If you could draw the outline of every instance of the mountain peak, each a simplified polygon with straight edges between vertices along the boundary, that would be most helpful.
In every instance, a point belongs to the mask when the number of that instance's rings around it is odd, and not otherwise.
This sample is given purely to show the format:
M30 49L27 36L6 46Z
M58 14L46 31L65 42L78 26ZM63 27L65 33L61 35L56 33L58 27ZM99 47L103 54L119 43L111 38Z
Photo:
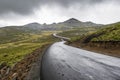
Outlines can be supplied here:
M70 18L69 20L80 21L74 18Z
M65 21L65 23L79 23L80 21L74 18L70 18L69 20Z
M39 23L35 22L31 23L29 24L31 25L41 25Z

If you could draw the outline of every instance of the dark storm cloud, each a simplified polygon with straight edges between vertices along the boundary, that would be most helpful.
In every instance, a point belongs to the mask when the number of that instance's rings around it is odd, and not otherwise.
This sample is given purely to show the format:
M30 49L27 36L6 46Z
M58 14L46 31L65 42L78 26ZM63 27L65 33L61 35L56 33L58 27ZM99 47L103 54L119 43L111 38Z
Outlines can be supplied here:
M40 6L47 5L51 6L51 4L56 4L64 7L68 7L72 5L74 5L74 3L77 3L84 6L86 5L90 5L103 2L104 1L108 1L106 0L0 0L0 14L2 14L12 12L19 14L23 14L22 15L33 13L32 12L34 9L39 7Z

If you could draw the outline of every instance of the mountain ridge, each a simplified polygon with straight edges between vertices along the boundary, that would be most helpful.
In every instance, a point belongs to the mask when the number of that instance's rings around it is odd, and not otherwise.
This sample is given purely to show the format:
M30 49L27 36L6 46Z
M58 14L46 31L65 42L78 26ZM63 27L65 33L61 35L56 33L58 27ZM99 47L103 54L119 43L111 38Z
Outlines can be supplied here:
M67 30L73 28L89 27L93 27L102 26L102 24L97 24L89 21L87 22L83 22L78 20L74 18L71 18L67 20L62 22L49 24L43 23L45 24L41 24L37 22L30 23L22 26L17 26L17 29L28 30L26 31L31 30ZM10 27L12 26L8 26L6 27Z

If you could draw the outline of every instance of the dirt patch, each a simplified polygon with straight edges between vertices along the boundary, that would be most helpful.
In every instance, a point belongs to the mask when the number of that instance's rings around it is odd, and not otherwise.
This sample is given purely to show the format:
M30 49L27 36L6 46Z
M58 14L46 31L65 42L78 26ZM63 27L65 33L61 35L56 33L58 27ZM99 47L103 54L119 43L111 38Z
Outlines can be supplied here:
M27 80L26 75L27 77L29 73L32 68L32 66L35 66L33 64L35 63L42 58L43 53L41 52L45 51L43 50L49 46L47 45L51 45L49 44L43 46L42 47L35 50L30 54L25 57L24 59L17 63L14 67L10 69L9 73L1 78L0 80L25 80L25 77ZM3 68L7 66L5 66L4 67L5 63L4 65L3 63Z
M74 41L76 42L69 43L69 45L80 48L95 52L107 55L118 57L120 58L120 41L99 41L86 43L82 43L79 41Z

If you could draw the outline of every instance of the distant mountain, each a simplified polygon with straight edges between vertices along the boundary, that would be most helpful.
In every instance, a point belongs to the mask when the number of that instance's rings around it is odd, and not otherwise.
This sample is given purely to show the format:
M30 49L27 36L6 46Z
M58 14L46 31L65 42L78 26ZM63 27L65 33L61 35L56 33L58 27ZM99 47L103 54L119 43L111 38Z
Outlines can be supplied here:
M69 28L82 27L83 27L83 22L80 21L76 19L72 18L68 20L60 23L58 23L58 25L62 25Z
M35 30L39 29L43 29L43 25L40 24L35 22L36 23L31 23L26 25L25 24L23 28L27 28Z
M88 21L90 22L84 22L83 25L87 27L95 27L104 26L102 24L98 24Z
M44 25L37 23L31 23L26 25L25 24L23 28L24 28L27 29L25 28L36 30L67 30L73 28L87 27L92 27L97 26L95 27L100 26L102 25L100 24L96 24L92 22L82 22L74 18L72 18L63 22L50 24L49 25L47 24L42 24Z
M68 20L63 22L63 23L70 24L81 23L82 23L82 22L74 18L72 18Z
M67 30L72 28L76 28L87 27L97 27L102 25L100 24L96 24L92 22L82 22L74 18L70 18L72 19L66 20L66 21L55 24L56 23L48 25L47 28L56 29L66 30L67 28Z
M82 22L76 19L72 18L63 22L50 24L49 25L47 24L41 24L34 22L36 23L32 23L21 26L9 26L1 28L0 29L0 35L4 37L4 35L11 35L9 34L13 35L11 34L22 33L40 33L41 31L48 30L46 31L53 30L68 30L72 28L76 28L87 27L102 26L100 24L96 24L91 22Z
M74 18L72 18L62 23L63 24L65 24L67 26L74 27L72 28L77 27L88 27L101 26L101 24L96 24L92 22L83 22L78 20Z

